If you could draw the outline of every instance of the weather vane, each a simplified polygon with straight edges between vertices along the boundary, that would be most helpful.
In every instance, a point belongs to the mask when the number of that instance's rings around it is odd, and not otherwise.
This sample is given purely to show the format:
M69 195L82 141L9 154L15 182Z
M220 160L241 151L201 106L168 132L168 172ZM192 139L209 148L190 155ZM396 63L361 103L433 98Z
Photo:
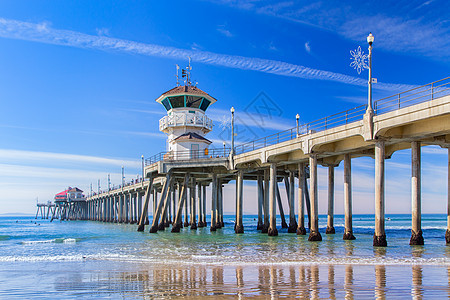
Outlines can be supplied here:
M350 59L352 60L349 66L357 70L358 74L362 74L360 73L365 69L369 69L369 68L368 64L367 66L368 54L364 54L363 50L362 52L360 45L356 50L351 50L350 53L352 57Z

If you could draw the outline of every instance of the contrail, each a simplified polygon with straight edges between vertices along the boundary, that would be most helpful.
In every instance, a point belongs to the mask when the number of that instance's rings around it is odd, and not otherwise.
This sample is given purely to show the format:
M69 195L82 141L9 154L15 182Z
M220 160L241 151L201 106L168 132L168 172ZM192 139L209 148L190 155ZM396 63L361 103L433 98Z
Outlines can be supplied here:
M114 51L144 55L176 59L185 59L189 56L194 61L201 63L245 70L255 71L283 76L296 77L306 79L325 80L360 86L367 86L367 81L363 79L339 73L310 68L303 66L280 61L265 59L222 54L205 51L191 50L144 43L102 36L90 35L74 31L67 30L53 29L46 23L32 23L0 18L0 37L67 46L108 51ZM377 83L374 88L385 90L406 90L416 87L411 85L386 83Z

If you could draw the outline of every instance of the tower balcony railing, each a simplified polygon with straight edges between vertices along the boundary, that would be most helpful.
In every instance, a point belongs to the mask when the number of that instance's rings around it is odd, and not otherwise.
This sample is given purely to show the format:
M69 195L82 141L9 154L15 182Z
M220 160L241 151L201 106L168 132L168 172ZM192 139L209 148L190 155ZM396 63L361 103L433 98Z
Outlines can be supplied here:
M230 154L231 149L227 147L226 148L222 148L202 150L193 150L177 151L161 152L145 160L145 165L148 166L160 161L177 161L196 160L218 158L227 158Z
M170 127L185 126L201 127L211 131L213 126L213 121L205 115L201 115L192 113L184 112L172 112L172 114L164 117L159 120L159 126L160 132Z

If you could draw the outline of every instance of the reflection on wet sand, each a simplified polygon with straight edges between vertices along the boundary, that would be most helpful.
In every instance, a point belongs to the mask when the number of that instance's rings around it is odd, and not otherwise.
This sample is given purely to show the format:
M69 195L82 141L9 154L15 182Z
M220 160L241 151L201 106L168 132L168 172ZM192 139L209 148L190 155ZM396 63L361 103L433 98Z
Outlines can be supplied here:
M385 299L386 297L386 266L382 265L376 265L375 268L375 298L380 299Z
M319 264L286 266L274 265L245 266L209 265L183 266L172 266L138 265L138 271L132 272L109 272L89 273L88 277L81 273L67 273L65 277L60 277L55 286L58 291L75 290L89 292L96 291L100 295L113 295L125 297L153 298L166 297L203 298L217 299L240 298L290 298L313 299L325 298L330 299L348 299L371 298L382 299L396 297L400 298L408 294L414 299L426 298L427 292L422 283L423 275L423 267L419 265L406 266L364 265L329 265ZM437 292L442 292L442 297L450 296L450 267L441 268L445 278L442 283L443 288ZM397 277L391 282L387 282L386 278L390 271ZM400 286L394 286L396 280L402 280ZM432 296L436 296L436 290L434 290ZM403 273L401 277L397 275Z

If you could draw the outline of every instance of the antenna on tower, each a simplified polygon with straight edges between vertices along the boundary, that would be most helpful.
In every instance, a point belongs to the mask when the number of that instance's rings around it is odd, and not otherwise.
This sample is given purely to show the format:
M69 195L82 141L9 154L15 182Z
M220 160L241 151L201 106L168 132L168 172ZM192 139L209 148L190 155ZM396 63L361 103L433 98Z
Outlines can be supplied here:
M178 87L179 85L179 70L180 68L178 64L176 64L176 75L175 75L177 79L176 84Z
M187 69L187 82L190 87L192 85L191 80L191 69L192 71L191 62L191 57L188 57L189 61Z

